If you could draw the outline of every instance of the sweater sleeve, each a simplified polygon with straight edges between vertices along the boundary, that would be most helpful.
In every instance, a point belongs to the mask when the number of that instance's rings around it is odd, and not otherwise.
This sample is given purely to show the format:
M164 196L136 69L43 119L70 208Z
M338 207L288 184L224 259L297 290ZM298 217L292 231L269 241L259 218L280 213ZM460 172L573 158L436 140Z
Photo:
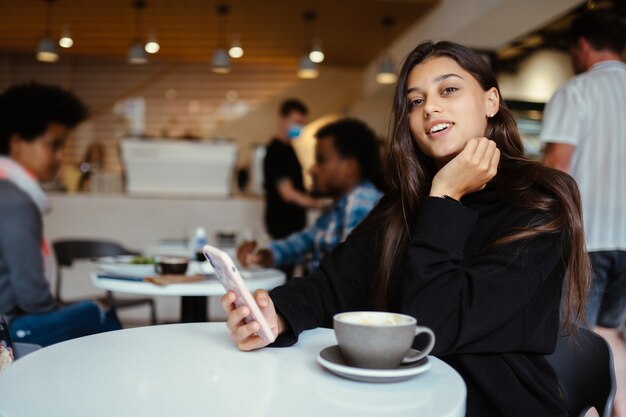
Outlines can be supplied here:
M12 293L12 298L20 309L28 313L36 313L48 311L55 307L50 291L49 283L45 277L42 249L42 228L40 215L35 206L25 198L10 198L1 203L1 213L11 213L0 217L0 253L9 271L9 286L7 290Z
M447 200L429 197L423 204L418 221L414 228L408 250L408 263L400 278L401 311L416 317L419 323L432 328L436 335L437 341L433 354L444 356L451 353L464 353L504 351L521 348L524 344L526 327L524 310L546 284L545 280L557 268L562 268L561 238L560 234L547 234L484 250L471 258L466 258L465 247L471 233L481 233L474 228L478 215L468 208ZM546 305L546 309L554 307Z

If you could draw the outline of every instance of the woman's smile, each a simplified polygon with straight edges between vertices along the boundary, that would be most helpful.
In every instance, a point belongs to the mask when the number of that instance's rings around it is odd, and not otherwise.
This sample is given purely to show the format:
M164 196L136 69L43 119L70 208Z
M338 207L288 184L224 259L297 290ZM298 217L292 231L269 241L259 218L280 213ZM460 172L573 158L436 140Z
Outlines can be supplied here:
M450 121L436 120L426 125L425 134L432 139L440 138L444 136L449 133L454 126L454 123Z

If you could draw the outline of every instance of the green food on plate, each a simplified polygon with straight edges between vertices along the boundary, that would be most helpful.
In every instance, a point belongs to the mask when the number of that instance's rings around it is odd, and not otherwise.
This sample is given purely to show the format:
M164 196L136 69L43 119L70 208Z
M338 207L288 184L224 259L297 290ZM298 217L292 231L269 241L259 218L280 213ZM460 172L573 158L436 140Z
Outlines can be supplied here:
M133 264L155 264L156 262L154 257L134 256L131 261L130 263Z

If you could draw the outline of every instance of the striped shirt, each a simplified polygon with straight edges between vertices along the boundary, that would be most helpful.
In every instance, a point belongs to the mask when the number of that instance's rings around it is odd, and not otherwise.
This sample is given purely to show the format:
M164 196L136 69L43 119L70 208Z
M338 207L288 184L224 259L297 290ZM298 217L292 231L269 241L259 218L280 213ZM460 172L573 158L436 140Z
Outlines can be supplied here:
M351 231L366 217L382 196L381 192L370 182L364 181L323 212L313 225L299 232L294 233L284 239L275 241L267 245L273 254L276 267L303 261L307 255L312 254L311 270L317 269L323 256L331 251L340 243L345 240Z
M618 61L605 61L593 65L588 71L573 78L557 91L545 109L541 138L543 143L563 143L577 146L571 164L570 173L576 179L581 192L587 251L626 250L626 64Z

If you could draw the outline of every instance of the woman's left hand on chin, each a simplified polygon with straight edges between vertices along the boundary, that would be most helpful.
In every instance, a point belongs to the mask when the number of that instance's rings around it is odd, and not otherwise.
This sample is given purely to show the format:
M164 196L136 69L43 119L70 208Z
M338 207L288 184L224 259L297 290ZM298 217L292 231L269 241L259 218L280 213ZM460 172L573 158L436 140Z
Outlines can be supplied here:
M463 150L455 157L440 169L433 179L431 189L430 196L440 196L447 195L458 200L465 195L479 190L483 189L488 182L495 177L500 159L500 152L496 146L496 142L484 137L479 138L473 138L467 141Z

